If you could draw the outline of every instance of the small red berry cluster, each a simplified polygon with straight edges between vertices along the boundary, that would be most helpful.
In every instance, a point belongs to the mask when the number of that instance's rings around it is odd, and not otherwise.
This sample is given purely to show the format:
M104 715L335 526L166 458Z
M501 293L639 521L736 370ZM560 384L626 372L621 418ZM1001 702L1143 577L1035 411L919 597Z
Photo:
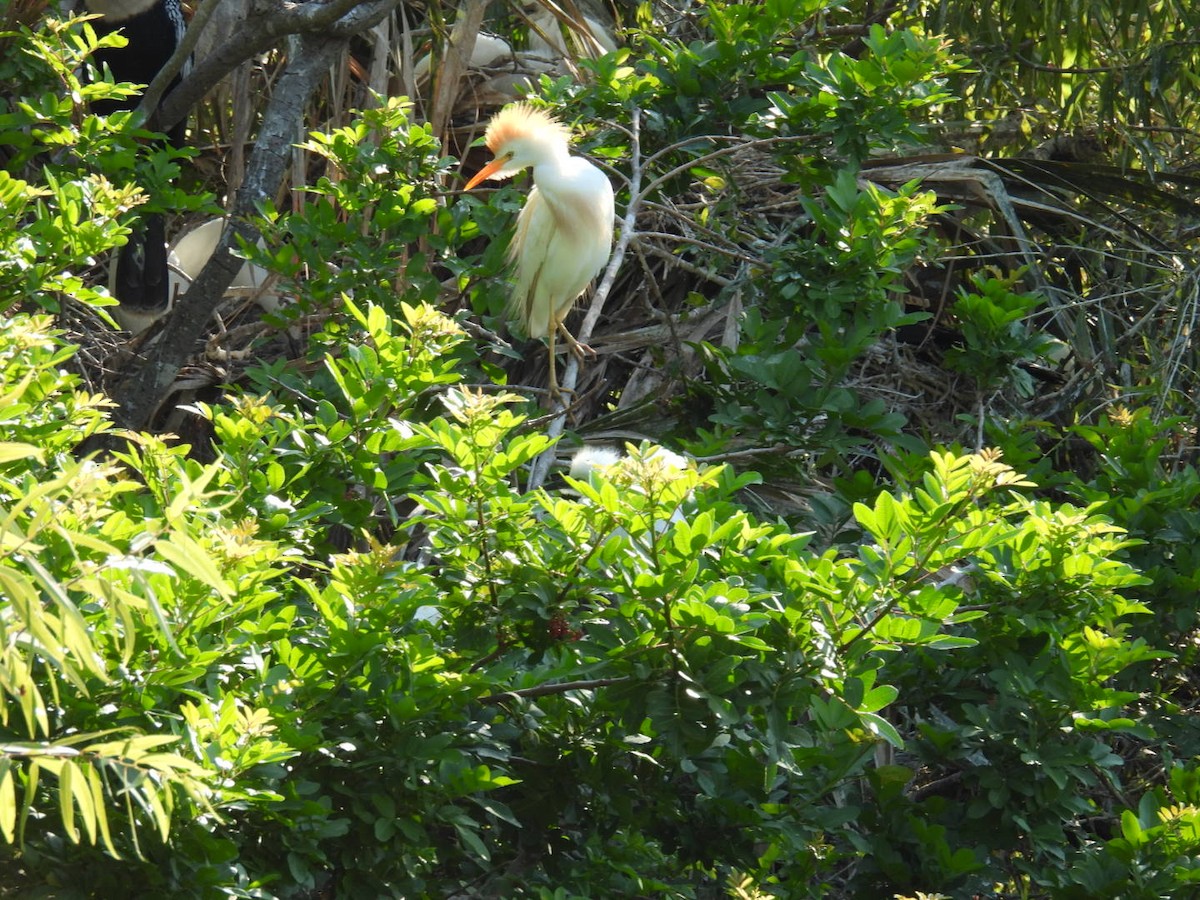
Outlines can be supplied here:
M571 628L570 623L562 613L555 613L549 621L547 628L548 636L555 642L568 641L577 641L584 635L581 630Z

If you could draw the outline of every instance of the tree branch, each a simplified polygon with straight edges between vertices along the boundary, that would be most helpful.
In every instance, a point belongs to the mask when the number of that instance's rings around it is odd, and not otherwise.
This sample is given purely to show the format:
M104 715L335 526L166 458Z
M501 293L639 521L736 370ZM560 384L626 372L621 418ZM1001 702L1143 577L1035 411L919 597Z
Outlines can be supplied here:
M247 60L277 45L288 35L307 33L328 38L347 38L379 22L399 4L402 0L334 0L329 3L305 3L285 6L275 11L250 16L228 40L193 67L191 74L174 90L164 98L158 112L158 123L165 130L180 122L196 104L227 75ZM195 20L188 33L195 27Z
M580 690L588 690L633 681L630 676L617 677L544 684L529 688L497 693L480 698L478 702L485 705L494 704L522 698L528 699Z
M181 42L167 62L143 93L138 109L146 115L151 129L157 129L160 120L159 111L160 100L170 82L183 68L197 45L201 33L219 4L223 0L203 0L189 24ZM168 123L168 129L183 118Z
M487 0L466 0L459 10L457 20L452 30L443 59L436 70L430 120L433 134L444 141L446 129L451 117L462 76L467 69L487 8Z
M228 286L245 261L234 254L239 237L252 244L260 235L249 219L265 204L271 202L286 171L297 122L301 121L305 107L328 67L345 45L344 39L315 34L302 34L263 116L260 133L251 156L246 177L214 253L187 292L176 303L159 338L114 391L119 404L118 419L123 426L136 429L144 428L170 389L180 368L193 351Z
M283 15L268 15L244 21L246 27L238 29L229 39L194 66L189 76L163 100L158 112L161 127L168 129L186 117L191 109L227 75L247 60L274 47L286 36L301 30L295 20Z

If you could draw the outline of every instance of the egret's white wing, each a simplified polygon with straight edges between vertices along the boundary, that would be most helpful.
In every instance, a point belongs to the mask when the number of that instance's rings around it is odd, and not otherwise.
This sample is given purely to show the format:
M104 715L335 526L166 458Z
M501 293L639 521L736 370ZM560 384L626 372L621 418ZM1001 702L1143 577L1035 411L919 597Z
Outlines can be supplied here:
M532 190L521 212L509 253L516 266L510 314L522 321L530 337L544 337L566 314L608 259L612 242L613 199L611 187L603 173L582 159L572 157L563 167L542 175L535 168L535 177L539 182Z

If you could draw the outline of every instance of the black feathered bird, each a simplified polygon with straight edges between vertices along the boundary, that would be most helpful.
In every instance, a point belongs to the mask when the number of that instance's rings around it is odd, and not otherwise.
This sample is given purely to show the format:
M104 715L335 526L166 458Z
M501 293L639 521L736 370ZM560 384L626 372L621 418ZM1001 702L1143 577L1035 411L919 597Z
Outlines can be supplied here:
M97 67L108 66L116 82L150 84L174 53L182 40L186 27L179 0L84 0L88 11L103 16L92 24L100 37L120 29L128 42L125 47L101 49L95 53L94 62ZM125 246L120 249L109 286L121 306L121 320L132 330L140 330L166 311L169 303L168 260L164 215L152 212L135 225ZM103 114L136 107L139 96L124 99L100 101L93 105L93 111ZM187 123L181 120L167 132L168 142L175 147L183 146ZM168 84L164 96L176 87L186 73L186 68Z

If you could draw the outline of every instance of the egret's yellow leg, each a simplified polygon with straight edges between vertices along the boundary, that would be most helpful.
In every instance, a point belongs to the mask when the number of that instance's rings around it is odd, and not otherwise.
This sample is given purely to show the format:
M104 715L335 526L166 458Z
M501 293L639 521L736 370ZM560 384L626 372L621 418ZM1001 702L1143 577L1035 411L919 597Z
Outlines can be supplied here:
M557 329L553 326L548 329L548 336L549 388L551 399L556 402L560 399L561 394L557 379L556 372L555 336Z
M576 340L560 319L552 322L548 330L549 374L550 391L552 398L557 399L561 396L561 390L558 384L556 372L556 355L555 350L556 334L561 331L570 352L581 362L587 356L595 357L596 353L591 347Z

